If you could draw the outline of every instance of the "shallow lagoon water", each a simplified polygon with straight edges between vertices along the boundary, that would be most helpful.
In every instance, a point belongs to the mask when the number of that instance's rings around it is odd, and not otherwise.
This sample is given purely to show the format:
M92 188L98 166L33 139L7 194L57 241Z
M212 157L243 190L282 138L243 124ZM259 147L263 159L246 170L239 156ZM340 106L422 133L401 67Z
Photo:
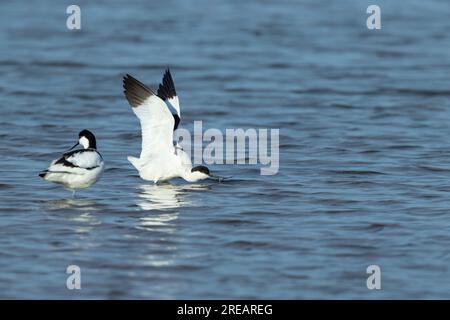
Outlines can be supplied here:
M164 1L164 5L138 1L79 2L82 12L82 30L69 32L65 25L67 4L50 2L2 4L0 12L0 113L0 298L170 299L181 298L450 298L450 224L450 144L450 41L448 33L450 7L446 1L377 1L382 10L382 30L370 31L365 27L368 1L232 1L214 2L202 1ZM276 176L260 176L260 165L214 165L210 168L220 174L234 176L231 181L187 184L179 180L158 186L142 181L125 157L140 154L139 126L122 93L121 77L129 72L155 88L167 66L171 66L183 112L181 126L192 131L194 120L203 120L203 128L280 128L280 170ZM69 191L40 180L36 174L73 143L79 131L87 127L97 135L99 149L106 161L105 175L96 185L71 200ZM82 290L66 290L66 266L76 264L82 271ZM374 263L382 269L382 290L368 290L366 268Z

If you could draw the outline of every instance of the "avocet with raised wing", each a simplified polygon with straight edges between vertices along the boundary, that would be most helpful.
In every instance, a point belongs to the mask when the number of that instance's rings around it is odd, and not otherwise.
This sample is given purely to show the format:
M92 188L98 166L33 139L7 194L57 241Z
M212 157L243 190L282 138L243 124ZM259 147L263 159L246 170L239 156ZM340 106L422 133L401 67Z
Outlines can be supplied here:
M189 155L185 152L178 145L173 143L173 133L177 128L181 118L179 101L171 74L168 68L165 73L162 81L156 94L149 88L135 78L128 74L124 77L123 82L124 93L133 111L138 118L140 122L142 134L142 150L139 158L128 156L128 159L137 170L141 178L155 183L180 177L189 182L193 182L210 178L220 179L211 174L208 168L204 166L199 166L193 167Z
M74 196L77 189L87 188L97 182L103 172L104 166L103 158L97 150L96 139L93 133L88 130L84 130L79 133L79 139L77 143L58 159L53 161L48 169L41 172L39 175L43 179L54 183L61 184L65 187L72 190ZM76 147L81 144L84 149L72 150Z

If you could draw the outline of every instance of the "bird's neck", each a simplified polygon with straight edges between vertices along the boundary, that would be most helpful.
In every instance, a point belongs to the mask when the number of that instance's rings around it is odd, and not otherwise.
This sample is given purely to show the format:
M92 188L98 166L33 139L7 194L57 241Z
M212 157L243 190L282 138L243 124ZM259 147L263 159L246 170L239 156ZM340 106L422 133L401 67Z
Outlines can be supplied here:
M187 170L188 169L184 170L183 171L182 175L181 175L183 179L189 182L195 182L199 180L198 177L191 172L191 169Z

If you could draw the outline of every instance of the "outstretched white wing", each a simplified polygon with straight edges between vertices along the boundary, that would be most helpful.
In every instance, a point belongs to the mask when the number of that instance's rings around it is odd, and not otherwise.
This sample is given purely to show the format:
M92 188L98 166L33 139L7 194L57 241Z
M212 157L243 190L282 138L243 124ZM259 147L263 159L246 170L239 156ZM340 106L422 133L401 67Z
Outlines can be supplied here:
M127 74L123 80L124 93L132 109L140 121L142 133L142 149L140 159L146 159L158 156L164 156L173 150L173 138L174 118L164 102L147 87L135 78Z
M174 118L174 130L176 130L178 126L181 119L181 116L178 96L177 96L174 83L169 69L167 69L163 77L162 83L160 84L158 89L157 94L166 104Z

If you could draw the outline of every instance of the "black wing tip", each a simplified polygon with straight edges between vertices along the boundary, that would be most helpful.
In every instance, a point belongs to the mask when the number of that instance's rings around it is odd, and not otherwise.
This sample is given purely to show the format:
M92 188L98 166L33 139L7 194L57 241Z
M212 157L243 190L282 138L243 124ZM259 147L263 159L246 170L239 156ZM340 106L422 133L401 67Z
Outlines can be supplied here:
M129 103L133 108L137 107L143 103L147 98L154 94L151 89L146 86L141 82L129 74L125 74L127 75L123 77L123 82L124 94L127 99Z
M40 176L38 177L44 178L45 178L45 177L47 173L47 171L43 171L38 174Z
M173 79L171 75L170 69L171 68L167 67L164 74L162 82L159 86L157 94L162 100L166 100L174 97L177 96L175 87Z

